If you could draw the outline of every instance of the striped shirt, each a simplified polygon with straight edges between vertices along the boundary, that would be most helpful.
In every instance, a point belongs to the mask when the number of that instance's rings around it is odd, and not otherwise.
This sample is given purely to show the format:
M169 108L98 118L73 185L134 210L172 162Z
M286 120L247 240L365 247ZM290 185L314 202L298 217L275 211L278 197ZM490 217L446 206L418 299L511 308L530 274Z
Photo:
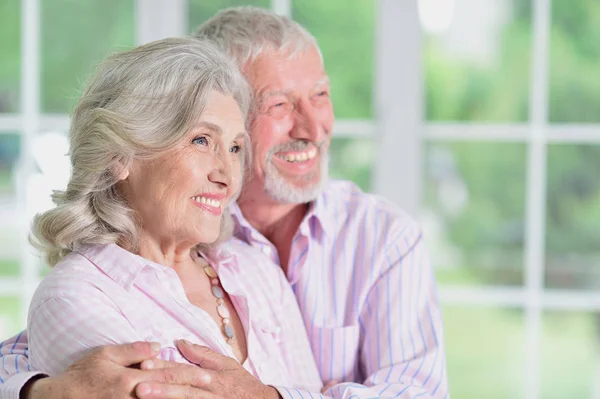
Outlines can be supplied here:
M324 381L337 380L343 382L326 391L326 395L337 399L386 398L449 398L448 392L441 313L431 266L424 245L420 228L408 215L381 197L363 193L350 182L331 182L325 191L310 207L293 240L287 273L300 307L321 376ZM233 213L236 222L236 236L270 256L275 263L280 264L276 248L247 222L238 208L234 206ZM26 368L26 340L21 336L19 340L12 339L0 348L8 366L0 368L0 376L7 377L16 371L9 365L15 362L23 372ZM18 399L18 388L34 373L21 373L0 386L0 392L10 392ZM316 398L324 395L291 388L278 388L284 398Z
M143 341L159 342L162 347L158 358L179 362L187 362L177 349L175 343L180 339L207 346L224 355L234 357L231 346L227 344L221 329L208 313L189 302L180 279L174 269L154 263L112 244L88 247L61 260L39 286L31 303L28 321L29 359L31 367L54 375L61 372L90 349L101 345ZM217 272L223 287L228 293L247 332L248 356L243 365L245 369L266 384L318 391L322 386L294 295L280 269L261 253L238 240L231 240L204 256Z
M335 380L343 382L325 393L336 398L448 398L448 392L441 312L431 264L426 252L421 231L415 221L393 204L379 196L364 193L351 182L333 181L311 206L293 239L287 273L304 318L321 377L325 382ZM236 222L236 236L270 256L276 264L280 264L276 248L246 221L238 208L234 208L233 215ZM313 396L302 391L289 389L285 398L308 398Z

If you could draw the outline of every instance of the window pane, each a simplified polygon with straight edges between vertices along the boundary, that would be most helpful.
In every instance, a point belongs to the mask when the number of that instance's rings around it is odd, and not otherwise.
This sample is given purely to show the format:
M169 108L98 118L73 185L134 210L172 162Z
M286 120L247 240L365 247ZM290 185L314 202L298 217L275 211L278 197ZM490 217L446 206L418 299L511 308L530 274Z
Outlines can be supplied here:
M315 36L324 56L326 70L331 80L332 96L335 111L338 118L370 118L372 114L372 88L375 40L375 10L378 2L370 0L347 0L343 2L315 0L294 0L292 4L292 12L293 18L306 28L309 32Z
M454 1L430 0L421 2L420 15L424 33L426 92L426 114L428 120L479 121L524 121L528 119L528 97L531 43L531 0L458 0Z
M372 167L374 163L374 147L375 143L372 139L344 138L334 138L331 143L330 152L330 177L333 179L340 179L351 180L356 184L364 191L370 191L371 187L371 179Z
M21 23L20 6L21 2L17 0L5 0L0 3L0 45L2 62L0 62L0 113L17 112L19 105L19 93L21 45L20 38Z
M134 45L134 0L77 1L73 0L41 1L41 22L42 102L41 109L45 112L70 113L78 97L83 84L94 70L95 66L111 52L128 48Z
M17 333L25 328L24 321L22 321L20 315L21 311L21 307L19 298L11 297L0 297L0 336L2 340Z
M541 375L541 398L546 399L583 398L596 398L600 387L597 377L599 353L598 346L598 328L600 320L598 314L561 312L546 312L543 317Z
M425 163L424 192L425 210L423 220L439 283L464 285L475 284L510 285L523 285L523 261L525 186L525 163L526 147L521 144L466 142L432 143L427 145L425 151Z
M444 330L447 358L448 377L452 398L469 399L502 399L523 397L524 385L524 362L525 358L523 350L525 337L523 311L492 308L465 308L445 307L444 312Z
M0 278L3 276L17 276L19 272L19 239L20 235L17 217L17 200L16 196L17 168L21 144L21 136L17 133L11 133L9 134L0 134L0 222L0 264Z
M199 25L207 20L222 9L237 6L244 6L249 5L266 8L270 8L271 0L212 0L208 1L204 0L189 0L189 33L193 32Z
M552 0L552 17L550 58L549 116L551 121L560 122L600 122L600 74L597 69L600 62L600 3L596 0Z
M4 203L4 201L15 194L15 179L16 167L19 156L21 139L19 133L10 133L6 134L0 133L0 199L0 203Z
M600 169L600 145L551 145L548 149L548 188L546 224L546 286L553 288L586 289L600 289L600 181L597 174Z

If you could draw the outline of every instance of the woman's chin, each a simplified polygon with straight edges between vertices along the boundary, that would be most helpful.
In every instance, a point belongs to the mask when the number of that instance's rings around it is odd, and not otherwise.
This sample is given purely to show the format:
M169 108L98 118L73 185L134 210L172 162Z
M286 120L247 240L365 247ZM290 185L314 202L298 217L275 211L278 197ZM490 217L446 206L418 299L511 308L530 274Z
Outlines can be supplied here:
M198 244L203 245L207 245L215 243L218 239L219 238L219 234L218 232L215 234L203 234L199 237L198 238Z

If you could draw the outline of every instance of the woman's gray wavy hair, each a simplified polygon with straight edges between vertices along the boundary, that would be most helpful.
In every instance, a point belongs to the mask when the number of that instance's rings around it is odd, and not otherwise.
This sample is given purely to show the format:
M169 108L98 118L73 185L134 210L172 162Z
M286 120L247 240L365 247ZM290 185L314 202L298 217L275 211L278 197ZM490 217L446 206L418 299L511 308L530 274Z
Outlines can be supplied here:
M247 62L253 62L264 50L287 51L290 57L310 47L314 46L322 57L320 50L314 37L298 23L287 17L276 14L272 11L261 8L249 6L241 6L222 10L197 28L193 36L200 39L207 39L216 44L221 49L234 58L239 68L243 69Z
M211 43L191 38L168 38L109 56L98 68L79 101L72 115L70 131L70 155L72 171L66 191L55 191L53 197L56 207L34 218L30 240L52 266L69 253L83 245L118 243L134 253L138 248L138 226L134 211L126 205L116 186L120 172L131 165L134 160L151 159L174 147L187 133L202 113L212 90L233 96L246 117L249 104L249 87L233 60ZM226 211L218 243L230 237L233 229L230 215ZM250 161L250 157L246 152L243 157L242 166Z

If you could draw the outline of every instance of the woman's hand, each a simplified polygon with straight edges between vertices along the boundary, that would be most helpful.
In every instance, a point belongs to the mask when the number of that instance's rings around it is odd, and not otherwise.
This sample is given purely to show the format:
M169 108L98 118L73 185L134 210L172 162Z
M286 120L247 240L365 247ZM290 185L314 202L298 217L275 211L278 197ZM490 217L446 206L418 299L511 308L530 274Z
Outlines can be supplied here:
M234 359L220 354L206 347L189 343L185 341L178 341L178 347L183 356L196 366L166 362L159 360L146 361L140 365L143 370L162 368L168 384L157 382L145 382L137 386L136 393L140 399L174 399L178 398L193 399L217 398L230 399L252 398L261 399L282 399L278 392L275 388L263 384L244 369L242 365Z

